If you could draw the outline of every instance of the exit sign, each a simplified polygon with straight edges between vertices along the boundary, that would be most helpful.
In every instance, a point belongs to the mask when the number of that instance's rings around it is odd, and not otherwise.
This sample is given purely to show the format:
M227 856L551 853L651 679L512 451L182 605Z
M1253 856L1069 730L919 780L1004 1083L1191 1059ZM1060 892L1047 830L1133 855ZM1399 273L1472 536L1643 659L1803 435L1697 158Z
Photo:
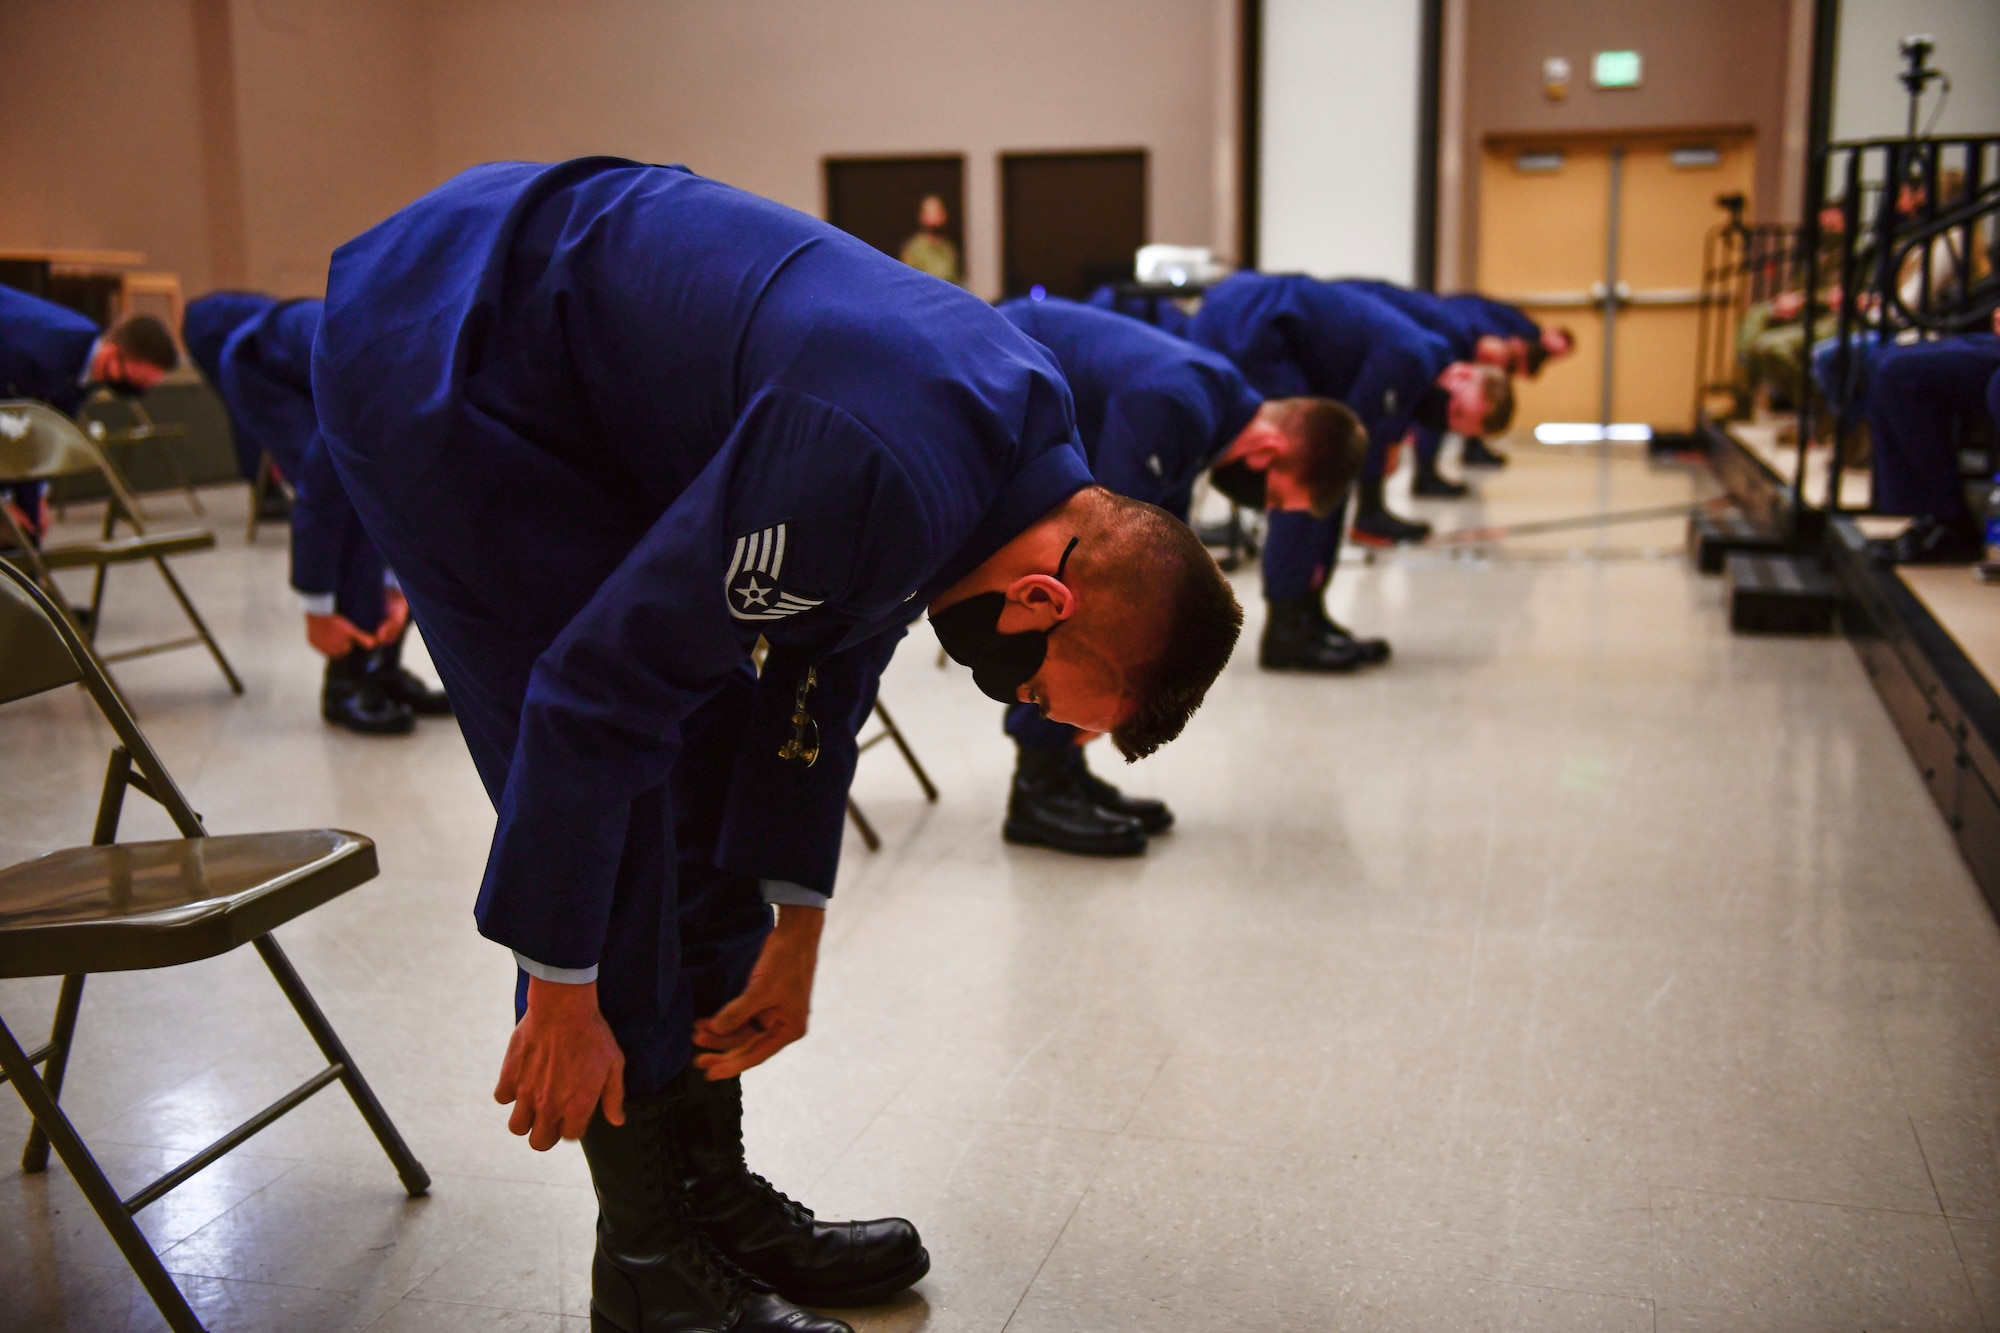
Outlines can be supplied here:
M1596 52L1593 64L1593 81L1597 87L1609 89L1638 87L1641 82L1642 62L1639 52L1631 50Z

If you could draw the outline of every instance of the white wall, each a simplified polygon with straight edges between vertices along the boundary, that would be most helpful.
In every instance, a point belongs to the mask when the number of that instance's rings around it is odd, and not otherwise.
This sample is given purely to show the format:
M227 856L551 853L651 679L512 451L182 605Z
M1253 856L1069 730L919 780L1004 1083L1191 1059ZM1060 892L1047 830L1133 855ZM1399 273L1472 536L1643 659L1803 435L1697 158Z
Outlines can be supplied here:
M1931 63L1951 77L1953 88L1934 133L2000 133L2000 4L2000 0L1842 0L1832 133L1839 140L1902 135L1907 130L1907 94L1897 78L1903 66L1897 47L1902 36L1924 33L1934 34L1938 46ZM1939 94L1935 83L1923 99L1922 116L1928 122Z
M1421 42L1420 0L1267 0L1264 21L1259 216L1259 267L1267 271L1303 271L1322 276L1376 276L1408 284L1414 277Z

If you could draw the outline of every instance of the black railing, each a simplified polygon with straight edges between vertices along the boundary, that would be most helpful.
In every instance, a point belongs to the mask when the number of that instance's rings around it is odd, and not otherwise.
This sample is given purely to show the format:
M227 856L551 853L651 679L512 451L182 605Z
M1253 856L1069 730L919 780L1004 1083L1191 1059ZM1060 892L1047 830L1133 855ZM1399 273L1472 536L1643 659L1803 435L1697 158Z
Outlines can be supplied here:
M1812 339L1801 365L1798 389L1799 432L1793 495L1795 514L1803 513L1807 453L1817 421L1824 415L1833 442L1825 512L1841 511L1840 485L1866 348L1880 342L1989 328L2000 294L1994 275L2000 236L2000 135L1891 139L1831 144L1817 154L1809 178L1798 243L1805 260L1803 321L1810 332L1828 317L1833 337L1825 381L1833 390L1823 404L1815 393Z

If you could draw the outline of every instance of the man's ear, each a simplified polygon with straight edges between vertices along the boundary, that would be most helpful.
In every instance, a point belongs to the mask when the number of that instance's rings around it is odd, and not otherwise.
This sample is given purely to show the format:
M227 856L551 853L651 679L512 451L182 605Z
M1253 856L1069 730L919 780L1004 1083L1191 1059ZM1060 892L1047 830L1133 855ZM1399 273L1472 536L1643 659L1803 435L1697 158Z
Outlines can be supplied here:
M1259 422L1250 433L1237 457L1244 464L1256 471L1268 471L1282 462L1291 452L1289 437L1277 426Z
M1074 614L1079 599L1069 586L1049 575L1036 573L1021 576L1008 585L1005 594L1010 605L1018 606L1032 617L1031 629L1047 629Z

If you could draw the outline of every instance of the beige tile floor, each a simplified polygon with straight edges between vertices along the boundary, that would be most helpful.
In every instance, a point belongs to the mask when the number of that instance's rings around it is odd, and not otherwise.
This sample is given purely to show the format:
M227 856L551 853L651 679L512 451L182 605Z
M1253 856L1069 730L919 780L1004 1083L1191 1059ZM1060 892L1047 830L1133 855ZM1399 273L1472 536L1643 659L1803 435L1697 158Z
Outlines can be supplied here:
M1243 651L1186 739L1119 780L1172 800L1181 824L1141 861L1095 864L1004 846L996 836L1010 757L994 711L917 631L885 687L945 794L929 808L889 750L867 757L856 790L888 841L874 856L852 841L826 943L813 1036L749 1079L754 1162L826 1215L905 1213L922 1226L937 1267L915 1293L855 1320L864 1330L1108 1333L1133 1329L1938 1330L2000 1325L2000 935L1849 648L1837 640L1731 638L1720 589L1678 559L1679 524L1660 520L1455 553L1407 552L1345 570L1337 610L1397 644L1391 668L1344 681L1262 675ZM574 1148L538 1156L510 1137L488 1095L510 1019L510 961L474 934L469 910L492 818L450 723L392 742L324 731L276 537L244 548L234 496L215 496L223 550L181 562L251 688L235 701L196 654L128 664L121 676L154 737L216 831L334 823L378 838L384 875L280 934L437 1181L429 1199L408 1202L348 1104L332 1091L142 1217L213 1329L583 1330L593 1203ZM317 1066L305 1037L247 953L167 973L93 978L66 1102L122 1184L133 1185ZM0 1329L149 1330L159 1321L63 1172L23 1178L0 1156ZM71 694L0 711L0 861L84 839L106 738ZM1423 506L1447 528L1701 499L1701 477L1579 451L1526 451L1472 503ZM120 574L109 621L136 628L159 616L146 573ZM0 1012L23 1029L44 1022L53 986L2 982ZM25 1133L19 1103L0 1093L0 1145ZM129 833L165 829L136 803Z

